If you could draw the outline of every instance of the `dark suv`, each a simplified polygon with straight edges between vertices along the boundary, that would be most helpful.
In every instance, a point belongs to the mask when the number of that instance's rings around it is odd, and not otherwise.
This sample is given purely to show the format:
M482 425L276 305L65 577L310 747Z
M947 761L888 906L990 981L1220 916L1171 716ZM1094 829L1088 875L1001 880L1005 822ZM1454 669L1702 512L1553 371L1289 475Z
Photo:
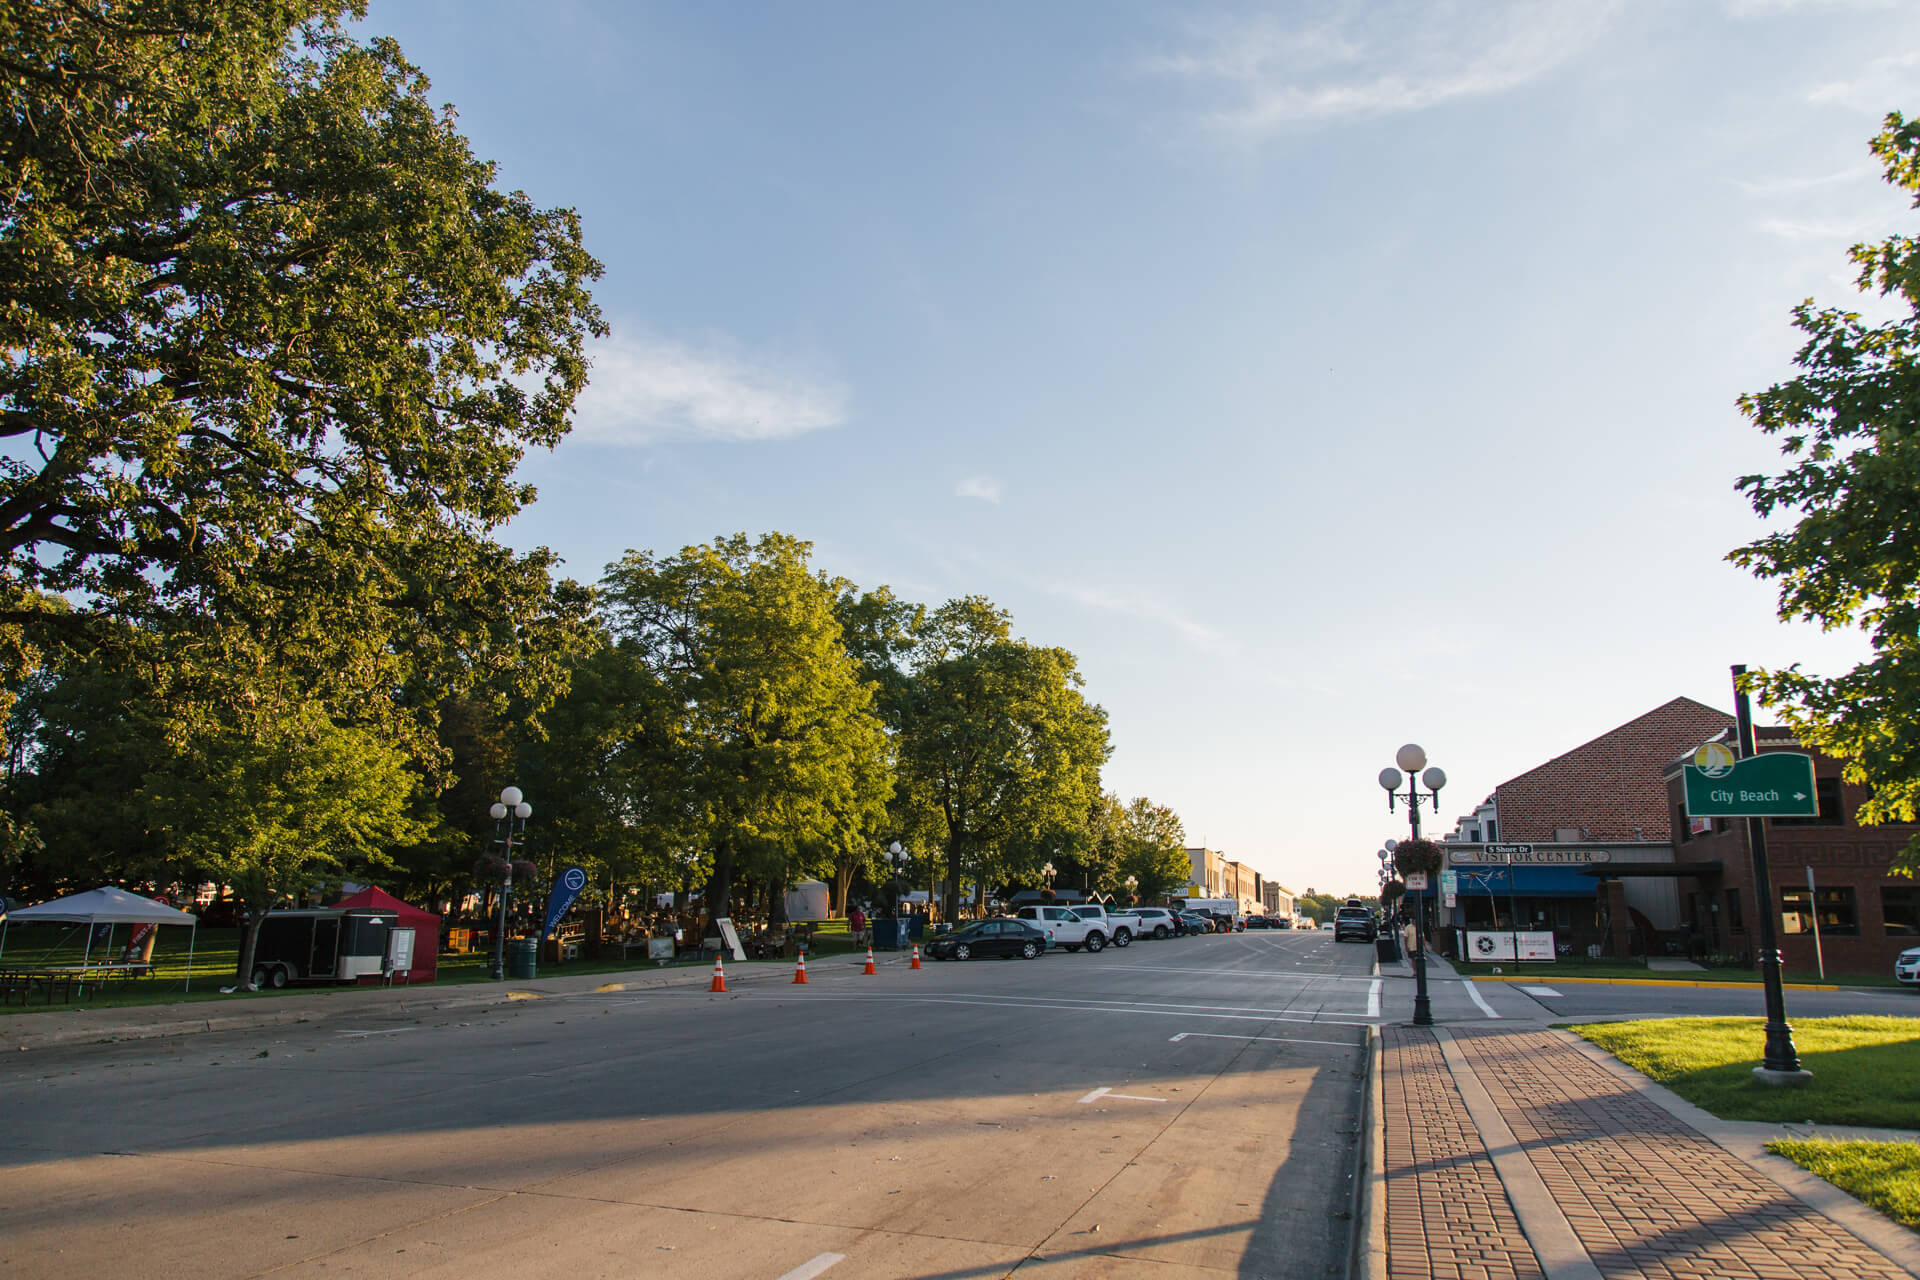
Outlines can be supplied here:
M1364 907L1340 907L1335 916L1335 940L1340 943L1350 939L1366 942L1375 940L1377 932L1376 923L1372 912Z

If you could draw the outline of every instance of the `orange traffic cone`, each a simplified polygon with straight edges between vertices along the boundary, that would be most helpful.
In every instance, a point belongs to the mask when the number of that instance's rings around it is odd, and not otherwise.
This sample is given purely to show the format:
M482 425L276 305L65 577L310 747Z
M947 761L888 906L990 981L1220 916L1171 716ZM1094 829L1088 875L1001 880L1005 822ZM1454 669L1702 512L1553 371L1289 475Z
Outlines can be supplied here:
M912 950L912 960L909 969L918 970L923 968L918 946L915 943Z
M796 984L808 984L809 981L806 974L805 951L800 951L798 955L796 972L792 982Z
M867 947L867 953L865 966L863 973L868 975L877 974L875 962L871 945Z
M721 954L716 954L716 963L709 992L721 993L728 992L724 976Z

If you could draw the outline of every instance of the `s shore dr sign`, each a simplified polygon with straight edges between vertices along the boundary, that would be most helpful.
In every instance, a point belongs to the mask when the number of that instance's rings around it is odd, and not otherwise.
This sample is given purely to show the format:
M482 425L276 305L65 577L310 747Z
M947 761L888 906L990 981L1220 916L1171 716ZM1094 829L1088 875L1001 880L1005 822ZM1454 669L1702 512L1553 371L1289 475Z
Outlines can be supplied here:
M1768 752L1740 759L1723 743L1707 743L1696 752L1693 761L1682 766L1687 817L1817 817L1819 812L1812 757L1791 752Z

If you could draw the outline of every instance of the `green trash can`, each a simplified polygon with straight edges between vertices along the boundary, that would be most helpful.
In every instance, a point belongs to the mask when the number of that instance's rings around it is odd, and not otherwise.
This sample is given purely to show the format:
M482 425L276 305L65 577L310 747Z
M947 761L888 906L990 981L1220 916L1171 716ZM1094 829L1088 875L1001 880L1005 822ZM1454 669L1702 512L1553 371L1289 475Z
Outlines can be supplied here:
M507 944L506 967L506 976L513 979L530 980L537 978L538 939L510 939Z

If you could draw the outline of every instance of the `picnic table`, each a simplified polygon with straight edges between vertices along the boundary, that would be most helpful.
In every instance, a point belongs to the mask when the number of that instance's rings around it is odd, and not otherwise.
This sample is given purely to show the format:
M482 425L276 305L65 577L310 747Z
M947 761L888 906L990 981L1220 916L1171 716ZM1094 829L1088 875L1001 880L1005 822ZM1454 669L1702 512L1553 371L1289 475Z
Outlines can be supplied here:
M22 1005L29 1004L36 991L42 993L46 1004L51 1005L57 992L65 1003L71 1003L76 992L87 997L114 979L129 980L151 974L152 965L144 962L101 962L69 965L14 965L0 963L0 1004L9 1004L17 994Z

